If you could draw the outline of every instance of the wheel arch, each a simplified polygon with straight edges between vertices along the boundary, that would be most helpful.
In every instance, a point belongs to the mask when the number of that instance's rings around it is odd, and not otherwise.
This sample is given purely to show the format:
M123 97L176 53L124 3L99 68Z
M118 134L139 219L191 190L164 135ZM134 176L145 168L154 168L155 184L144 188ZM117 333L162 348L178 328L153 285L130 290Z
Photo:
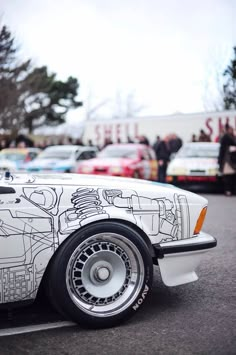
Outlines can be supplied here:
M74 235L79 231L82 231L89 226L97 224L102 224L105 222L103 221L110 222L115 222L120 223L129 227L139 234L142 237L146 244L149 250L151 257L154 258L155 256L155 252L150 240L146 233L138 226L130 221L117 218L111 218L109 219L101 220L92 222L85 225L77 229L70 234L62 241L56 250L52 255L48 262L41 279L39 287L37 293L38 294L44 286L45 282L46 283L48 272L53 261L62 246Z

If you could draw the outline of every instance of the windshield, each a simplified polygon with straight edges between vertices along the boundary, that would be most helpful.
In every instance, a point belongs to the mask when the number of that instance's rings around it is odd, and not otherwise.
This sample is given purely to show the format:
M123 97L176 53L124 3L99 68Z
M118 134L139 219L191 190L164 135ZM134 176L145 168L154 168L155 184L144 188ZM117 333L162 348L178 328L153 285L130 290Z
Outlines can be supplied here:
M58 159L63 160L70 159L73 155L74 152L72 151L43 151L39 156L40 159Z
M6 159L12 161L24 161L26 157L26 154L20 153L10 152L8 153L2 153L0 154L0 158L1 160Z
M195 145L189 145L183 146L177 154L176 157L181 158L193 158L191 157L200 158L218 158L219 146L215 145L211 146L210 145L206 146L200 146L197 144Z
M136 159L138 156L138 151L136 147L130 146L132 147L122 146L108 146L98 154L99 159L100 158L123 158Z

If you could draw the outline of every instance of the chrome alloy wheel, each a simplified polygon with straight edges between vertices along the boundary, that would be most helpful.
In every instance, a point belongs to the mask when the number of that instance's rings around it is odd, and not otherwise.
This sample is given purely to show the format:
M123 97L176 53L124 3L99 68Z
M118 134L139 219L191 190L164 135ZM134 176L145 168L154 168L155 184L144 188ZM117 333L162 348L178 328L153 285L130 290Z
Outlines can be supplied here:
M142 257L136 246L128 239L120 234L110 233L99 233L87 239L76 248L71 256L66 269L66 286L70 297L76 306L88 314L100 317L106 317L114 315L121 312L129 307L136 298L142 287L144 280L144 265Z

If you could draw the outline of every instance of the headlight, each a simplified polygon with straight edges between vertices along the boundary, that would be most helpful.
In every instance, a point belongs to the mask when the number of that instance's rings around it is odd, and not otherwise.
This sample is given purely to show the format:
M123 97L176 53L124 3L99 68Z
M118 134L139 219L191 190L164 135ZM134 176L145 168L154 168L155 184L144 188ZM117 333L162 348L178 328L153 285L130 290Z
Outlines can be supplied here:
M187 173L187 169L186 169L182 167L172 167L174 168L169 168L168 171L168 175L186 175Z
M110 173L119 174L123 172L121 171L123 171L121 167L117 166L113 167L110 167L109 171Z
M88 166L84 166L79 168L79 172L86 174L92 173L93 172L93 168Z
M213 175L214 176L218 174L218 170L215 168L210 168L212 169L208 169L208 175Z

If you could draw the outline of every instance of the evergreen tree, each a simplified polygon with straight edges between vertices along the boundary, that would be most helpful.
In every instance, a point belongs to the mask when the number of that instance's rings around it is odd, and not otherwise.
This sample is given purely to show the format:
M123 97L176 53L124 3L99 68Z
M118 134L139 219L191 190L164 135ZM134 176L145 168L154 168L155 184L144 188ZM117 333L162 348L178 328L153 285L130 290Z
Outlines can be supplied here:
M225 109L236 109L236 47L234 47L234 57L231 61L229 66L227 68L224 73L225 79L226 77L226 82L224 86L224 101Z

